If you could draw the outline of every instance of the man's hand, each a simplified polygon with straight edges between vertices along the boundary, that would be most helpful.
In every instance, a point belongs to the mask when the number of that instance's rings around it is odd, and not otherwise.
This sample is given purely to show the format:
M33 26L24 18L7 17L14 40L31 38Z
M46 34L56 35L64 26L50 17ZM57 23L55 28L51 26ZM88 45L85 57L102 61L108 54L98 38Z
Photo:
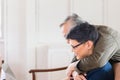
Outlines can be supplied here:
M77 62L74 62L70 64L69 65L66 71L67 76L70 77L71 77L71 76L74 70L75 72L76 68L76 64L77 65L79 61L75 61Z
M67 77L62 80L73 80L73 77Z
M78 72L75 71L75 67L77 62L73 62L75 63L71 63L68 67L66 71L67 77L67 79L65 80L71 80L71 76L73 79L74 80L88 80L85 78L86 74L80 74L79 76Z
M73 78L73 80L88 80L85 78L86 74L78 74L75 70L72 74Z
M75 63L71 63L68 67L66 71L67 77L71 77L73 72L74 70L75 72Z

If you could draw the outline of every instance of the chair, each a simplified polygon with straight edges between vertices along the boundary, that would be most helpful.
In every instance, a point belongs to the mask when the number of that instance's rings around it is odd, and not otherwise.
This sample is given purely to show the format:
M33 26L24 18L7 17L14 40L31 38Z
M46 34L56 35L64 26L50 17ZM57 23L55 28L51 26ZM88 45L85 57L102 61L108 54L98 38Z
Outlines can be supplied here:
M36 80L36 76L35 73L42 72L51 72L64 70L68 67L67 66L65 67L54 68L48 69L32 69L28 72L31 73L32 73L32 80Z

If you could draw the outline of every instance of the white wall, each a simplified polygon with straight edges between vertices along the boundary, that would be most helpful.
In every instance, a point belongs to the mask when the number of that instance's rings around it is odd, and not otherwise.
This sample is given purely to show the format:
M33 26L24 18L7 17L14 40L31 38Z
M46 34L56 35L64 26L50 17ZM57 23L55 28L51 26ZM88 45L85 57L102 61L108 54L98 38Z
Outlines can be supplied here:
M48 1L44 0L35 0L37 1L33 4L37 3L36 4L34 8L35 8L35 16L31 16L35 18L35 23L34 21L35 27L32 29L34 30L33 32L34 36L36 34L35 40L36 39L37 39L36 43L33 41L32 40L33 44L40 43L49 44L53 47L54 47L53 44L65 44L64 39L63 39L61 34L60 33L59 25L63 20L66 16L72 13L76 13L78 14L84 19L90 22L90 23L97 24L109 24L108 21L109 20L110 22L110 19L107 19L111 16L115 16L113 15L109 15L112 13L108 10L114 11L114 9L110 8L112 2L103 0L100 1L96 0L88 1L90 0L59 0L61 1L51 0ZM49 65L51 67L58 65L59 64L55 63L60 61L56 59L58 58L52 56L57 56L55 53L55 51L51 52L53 53L48 53L49 57L52 57L52 59L50 58ZM30 57L35 56L34 53L31 53L32 54L28 56ZM31 21L28 23L32 24ZM56 50L57 48L57 47L53 49ZM30 59L31 58L28 58L28 62ZM34 63L34 59L32 62ZM59 53L58 55L61 56ZM63 55L66 56L66 54ZM105 5L108 4L110 5ZM32 32L31 29L30 31ZM68 58L70 57L65 57ZM35 67L34 65L33 68ZM118 28L117 26L116 28ZM63 60L65 60L64 58ZM54 61L55 60L57 61Z
M38 66L36 66L36 62L34 61L36 61L35 56L36 58L35 48L36 48L38 43L40 45L44 44L48 46L50 45L53 46L53 44L64 44L65 42L64 38L62 37L59 27L59 25L62 21L64 17L65 19L65 16L67 16L69 12L68 13L68 9L69 5L68 7L69 0L56 1L56 0L52 1L54 0L49 1L43 0L45 1L41 0L35 0L37 1L32 0L28 0L27 7L27 14L26 12L27 18L27 56L28 54L27 59L27 67L29 71L32 68L36 68L40 67L39 68L43 66L44 66L44 68L48 66L49 65L45 66L44 64L41 66L39 66L42 64L41 61L45 62L43 63L48 63L50 62L47 62L52 60L51 58L48 60L46 58L48 58L48 56L46 56L45 57L46 53L38 53L39 56L36 56L40 58L40 57L44 57L45 58L44 61L42 58L40 62L38 63L41 64ZM32 78L30 76L32 75L28 75L28 79ZM51 67L55 67L54 64L53 66L49 66ZM48 7L45 6L47 5ZM44 54L45 54L45 55L41 55ZM56 62L58 61L57 59ZM49 55L48 53L47 55ZM58 53L57 55L59 55Z
M7 0L5 1L6 3L6 15L5 13L6 20L5 25L6 23L5 30L6 28L5 32L6 31L5 35L6 37L5 36L6 40L5 38L6 44L6 60L4 61L8 62L9 65L15 74L15 75L17 79L18 80L25 80L26 76L25 77L26 73L26 25L25 16L26 16L25 14L26 4L25 0Z
M108 25L113 28L119 31L120 33L120 22L119 24L120 20L120 14L119 16L120 12L120 8L119 10L120 5L120 1L119 0L115 1L111 0L108 0L105 2L106 6L106 14L107 12L106 17L107 15L105 24Z
M103 1L105 0L71 0L71 13L76 13L81 17L87 21L94 24L103 24L104 20L103 22L104 18L104 12L103 11L104 7L103 9L104 2Z
M48 0L5 0L6 4L5 24L5 49L6 55L5 53L6 60L9 64L15 74L17 78L17 80L31 80L31 76L32 75L27 72L32 68L36 68L36 62L35 64L36 58L35 53L37 44L41 43L50 45L54 48L57 50L55 51L51 51L48 55L50 56L48 56L51 62L48 62L50 68L56 66L56 62L54 62L54 58L55 59L59 56L65 56L68 54L63 55L61 54L55 55L53 54L60 50L58 50L57 47L55 48L53 44L60 44L60 45L64 44L67 46L65 41L61 34L59 27L59 24L63 21L66 16L72 13L77 13L86 20L87 20L92 23L99 24L101 24L112 25L110 26L116 29L119 29L120 13L119 7L120 1L100 0L102 1L94 0L91 1L89 0ZM71 58L68 55L67 59Z
M78 14L84 19L91 23L95 24L99 24L108 25L108 26L113 28L119 31L120 31L119 23L120 19L120 14L119 16L120 12L120 8L119 10L120 5L120 1L119 0L115 1L111 0L98 0L100 1L96 0L91 0L93 1L89 0L72 0L71 3L72 4L71 7L71 11L72 13L76 13Z

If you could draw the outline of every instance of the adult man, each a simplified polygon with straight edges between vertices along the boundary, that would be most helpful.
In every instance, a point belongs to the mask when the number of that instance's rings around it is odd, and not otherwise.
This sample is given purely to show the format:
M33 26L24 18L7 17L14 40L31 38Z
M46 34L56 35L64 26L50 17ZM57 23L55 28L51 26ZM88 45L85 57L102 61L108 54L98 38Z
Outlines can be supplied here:
M73 46L73 50L74 54L75 52L75 57L73 61L76 61L72 63L71 63L69 67L68 66L67 74L69 78L72 75L76 75L77 78L78 76L78 72L81 73L87 72L97 68L105 66L109 59L112 64L114 69L114 73L115 77L114 80L119 80L120 78L120 69L119 71L120 65L120 34L116 31L112 29L105 26L97 25L92 25L85 21L81 19L78 15L74 14L71 16L67 17L67 18L61 25L62 32L67 40L69 44ZM84 27L86 27L87 25L88 28L86 28L90 34L89 29L90 28L93 28L94 30L95 33L96 31L96 39L95 41L91 39L86 39L88 35L89 34L82 36L80 35L86 34L84 31ZM80 50L84 52L82 52L78 53L76 50L76 48L79 48L79 50L81 46L84 46L84 47ZM81 78L77 79L75 80L85 80L84 75L80 75L79 77ZM79 53L82 53L87 53L87 55L83 55ZM78 32L80 31L79 30L84 32L83 33ZM93 33L92 35L89 35L94 37ZM82 41L83 37L85 39ZM79 36L81 36L81 40ZM89 52L85 52L86 50ZM82 28L79 27L83 26L82 27ZM79 35L78 35L79 33L81 34ZM85 46L85 43L87 45ZM87 47L88 48L84 48L86 47ZM73 45L75 45L74 47ZM92 34L92 31L91 32ZM76 72L77 71L77 74Z

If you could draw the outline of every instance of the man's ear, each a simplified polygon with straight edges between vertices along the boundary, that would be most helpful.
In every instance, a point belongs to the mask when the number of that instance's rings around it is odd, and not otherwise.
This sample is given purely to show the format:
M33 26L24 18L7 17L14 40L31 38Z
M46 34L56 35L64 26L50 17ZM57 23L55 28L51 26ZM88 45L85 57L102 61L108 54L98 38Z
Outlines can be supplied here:
M93 48L93 41L89 40L86 42L86 47L89 49Z

